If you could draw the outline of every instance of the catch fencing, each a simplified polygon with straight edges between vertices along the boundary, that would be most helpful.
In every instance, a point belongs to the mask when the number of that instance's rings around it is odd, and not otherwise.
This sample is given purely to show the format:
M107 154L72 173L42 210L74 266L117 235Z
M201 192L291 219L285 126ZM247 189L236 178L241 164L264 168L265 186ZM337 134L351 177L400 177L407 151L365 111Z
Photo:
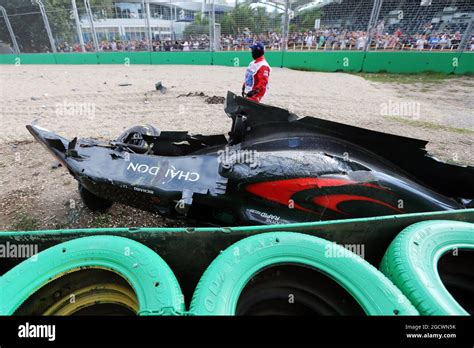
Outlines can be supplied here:
M447 52L474 51L473 23L474 13L474 2L470 0L304 0L256 0L228 2L224 0L178 1L144 0L0 0L0 53L51 53L164 51L169 52L193 52L246 51L254 41L263 42L268 51L400 51Z

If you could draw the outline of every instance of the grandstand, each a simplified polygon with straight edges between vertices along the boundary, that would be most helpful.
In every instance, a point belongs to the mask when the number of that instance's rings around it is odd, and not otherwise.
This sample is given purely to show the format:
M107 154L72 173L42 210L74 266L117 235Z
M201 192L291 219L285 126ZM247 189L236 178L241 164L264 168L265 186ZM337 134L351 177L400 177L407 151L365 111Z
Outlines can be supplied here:
M342 29L350 31L367 30L369 20L373 5L373 1L369 0L343 0L345 1L336 0L331 3L322 7L321 26L327 28Z
M471 18L474 14L474 2L471 0L454 0L450 1L442 0L432 0L431 5L425 6L420 5L420 0L385 0L382 5L379 18L385 20L387 31L392 31L398 28L403 32L409 34L422 33L427 31L440 32L446 32L465 31ZM397 19L390 23L390 13L393 11L399 11L401 19Z
M402 33L409 34L423 33L428 31L437 32L464 32L467 28L474 15L474 1L470 0L433 0L429 1L413 0L384 0L379 15L379 22L382 22L384 31L391 33L399 29ZM322 12L321 23L321 27L341 29L351 31L367 30L374 1L372 0L335 0L329 4L321 7ZM422 5L422 3L428 4L430 5Z

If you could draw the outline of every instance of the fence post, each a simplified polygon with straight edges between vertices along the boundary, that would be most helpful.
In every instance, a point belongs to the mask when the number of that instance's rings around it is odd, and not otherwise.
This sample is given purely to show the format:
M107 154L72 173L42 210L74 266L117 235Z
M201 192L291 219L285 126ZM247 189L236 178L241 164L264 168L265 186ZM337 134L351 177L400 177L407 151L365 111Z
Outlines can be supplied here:
M15 53L19 56L20 52L18 44L12 28L7 14L6 9L2 6L0 6L0 10L5 20L6 25L9 32L9 34L11 38Z
M377 27L376 26L380 12L383 1L384 0L374 0L374 3L369 21L367 31L367 39L365 44L364 51L368 51L370 47L372 41L373 35L373 29Z
M288 45L289 25L289 16L290 6L290 2L289 0L285 0L285 8L283 25L282 36L283 45L282 46L282 50L283 52L287 51Z
M465 49L466 51L469 50L467 46L468 43L471 38L471 34L474 24L473 26L474 21L474 17L471 17L471 19L467 27L465 32L462 37L461 41L459 44L458 50L461 51ZM470 15L473 16L474 16L474 15Z
M100 50L94 24L93 21L93 16L89 0L84 0L85 9L88 16L91 28L91 33L96 51L97 52L101 51Z
M170 38L172 42L174 38L174 22L175 18L173 18L174 16L173 11L172 0L169 1L170 7L170 19L171 23L170 24Z
M208 8L208 13L209 35L209 51L212 52L213 52L213 29L213 25L212 14L213 10L212 5L212 0L209 2L210 8Z
M53 37L48 19L44 5L41 0L34 0L37 5L39 6L45 27L50 43L53 53L57 53L56 45Z
M86 52L84 43L82 30L80 21L78 13L76 4L76 0L71 0L72 4L73 14L75 19L77 34L78 35L81 48L82 52Z
M215 0L210 0L210 4L211 6L209 14L209 48L211 52L217 51L218 49L217 40L221 38L216 38L216 33L215 12Z
M142 0L142 14L144 14L145 24L146 37L148 41L148 50L152 52L152 35L150 21L150 13L149 0Z

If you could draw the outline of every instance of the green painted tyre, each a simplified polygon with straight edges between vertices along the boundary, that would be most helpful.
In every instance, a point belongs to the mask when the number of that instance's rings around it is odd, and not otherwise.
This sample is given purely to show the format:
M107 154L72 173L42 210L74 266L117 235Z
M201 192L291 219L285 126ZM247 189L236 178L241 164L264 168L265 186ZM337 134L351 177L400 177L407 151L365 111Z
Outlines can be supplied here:
M383 273L392 280L409 299L422 315L467 315L468 313L454 298L441 279L438 269L440 259L451 252L457 250L464 250L474 252L474 224L451 221L427 221L414 224L406 228L396 237L387 250L382 260L380 268ZM471 263L470 267L464 262L457 267L470 268L470 273L467 269L461 274L456 275L464 277L461 285L470 292L470 298L474 297L474 278Z
M267 269L280 265L297 265L324 273L326 279L330 278L354 299L367 315L418 315L417 311L400 291L379 271L360 257L339 245L323 239L303 234L286 232L260 234L246 238L234 244L220 254L211 264L201 278L193 296L190 312L197 315L236 315L240 295L248 283L252 283L255 276Z
M142 244L127 238L115 236L92 236L72 240L53 246L26 260L10 270L0 278L0 288L2 292L0 299L0 315L13 315L18 307L38 290L57 279L77 271L82 271L86 269L94 269L109 270L123 277L133 290L137 304L137 314L141 315L174 314L183 312L185 308L182 294L177 280L172 271L163 259L151 249Z

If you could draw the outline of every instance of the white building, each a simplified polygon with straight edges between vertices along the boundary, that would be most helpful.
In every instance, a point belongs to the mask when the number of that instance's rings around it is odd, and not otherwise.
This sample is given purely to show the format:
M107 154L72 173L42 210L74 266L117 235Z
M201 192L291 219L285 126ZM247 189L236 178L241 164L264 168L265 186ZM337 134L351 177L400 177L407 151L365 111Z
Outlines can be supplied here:
M182 0L175 2L160 0L148 0L150 11L150 25L152 34L155 39L162 39L180 38L187 24L194 20L194 15L199 12L206 14L210 11L211 7L210 0ZM104 13L106 18L102 19L94 20L94 26L99 40L111 40L115 39L126 40L146 39L146 12L143 8L144 0L114 0L111 10L112 15ZM216 13L222 13L232 10L233 7L224 0L214 0L214 6ZM91 40L91 34L90 23L87 17L81 19L81 25L86 42Z

